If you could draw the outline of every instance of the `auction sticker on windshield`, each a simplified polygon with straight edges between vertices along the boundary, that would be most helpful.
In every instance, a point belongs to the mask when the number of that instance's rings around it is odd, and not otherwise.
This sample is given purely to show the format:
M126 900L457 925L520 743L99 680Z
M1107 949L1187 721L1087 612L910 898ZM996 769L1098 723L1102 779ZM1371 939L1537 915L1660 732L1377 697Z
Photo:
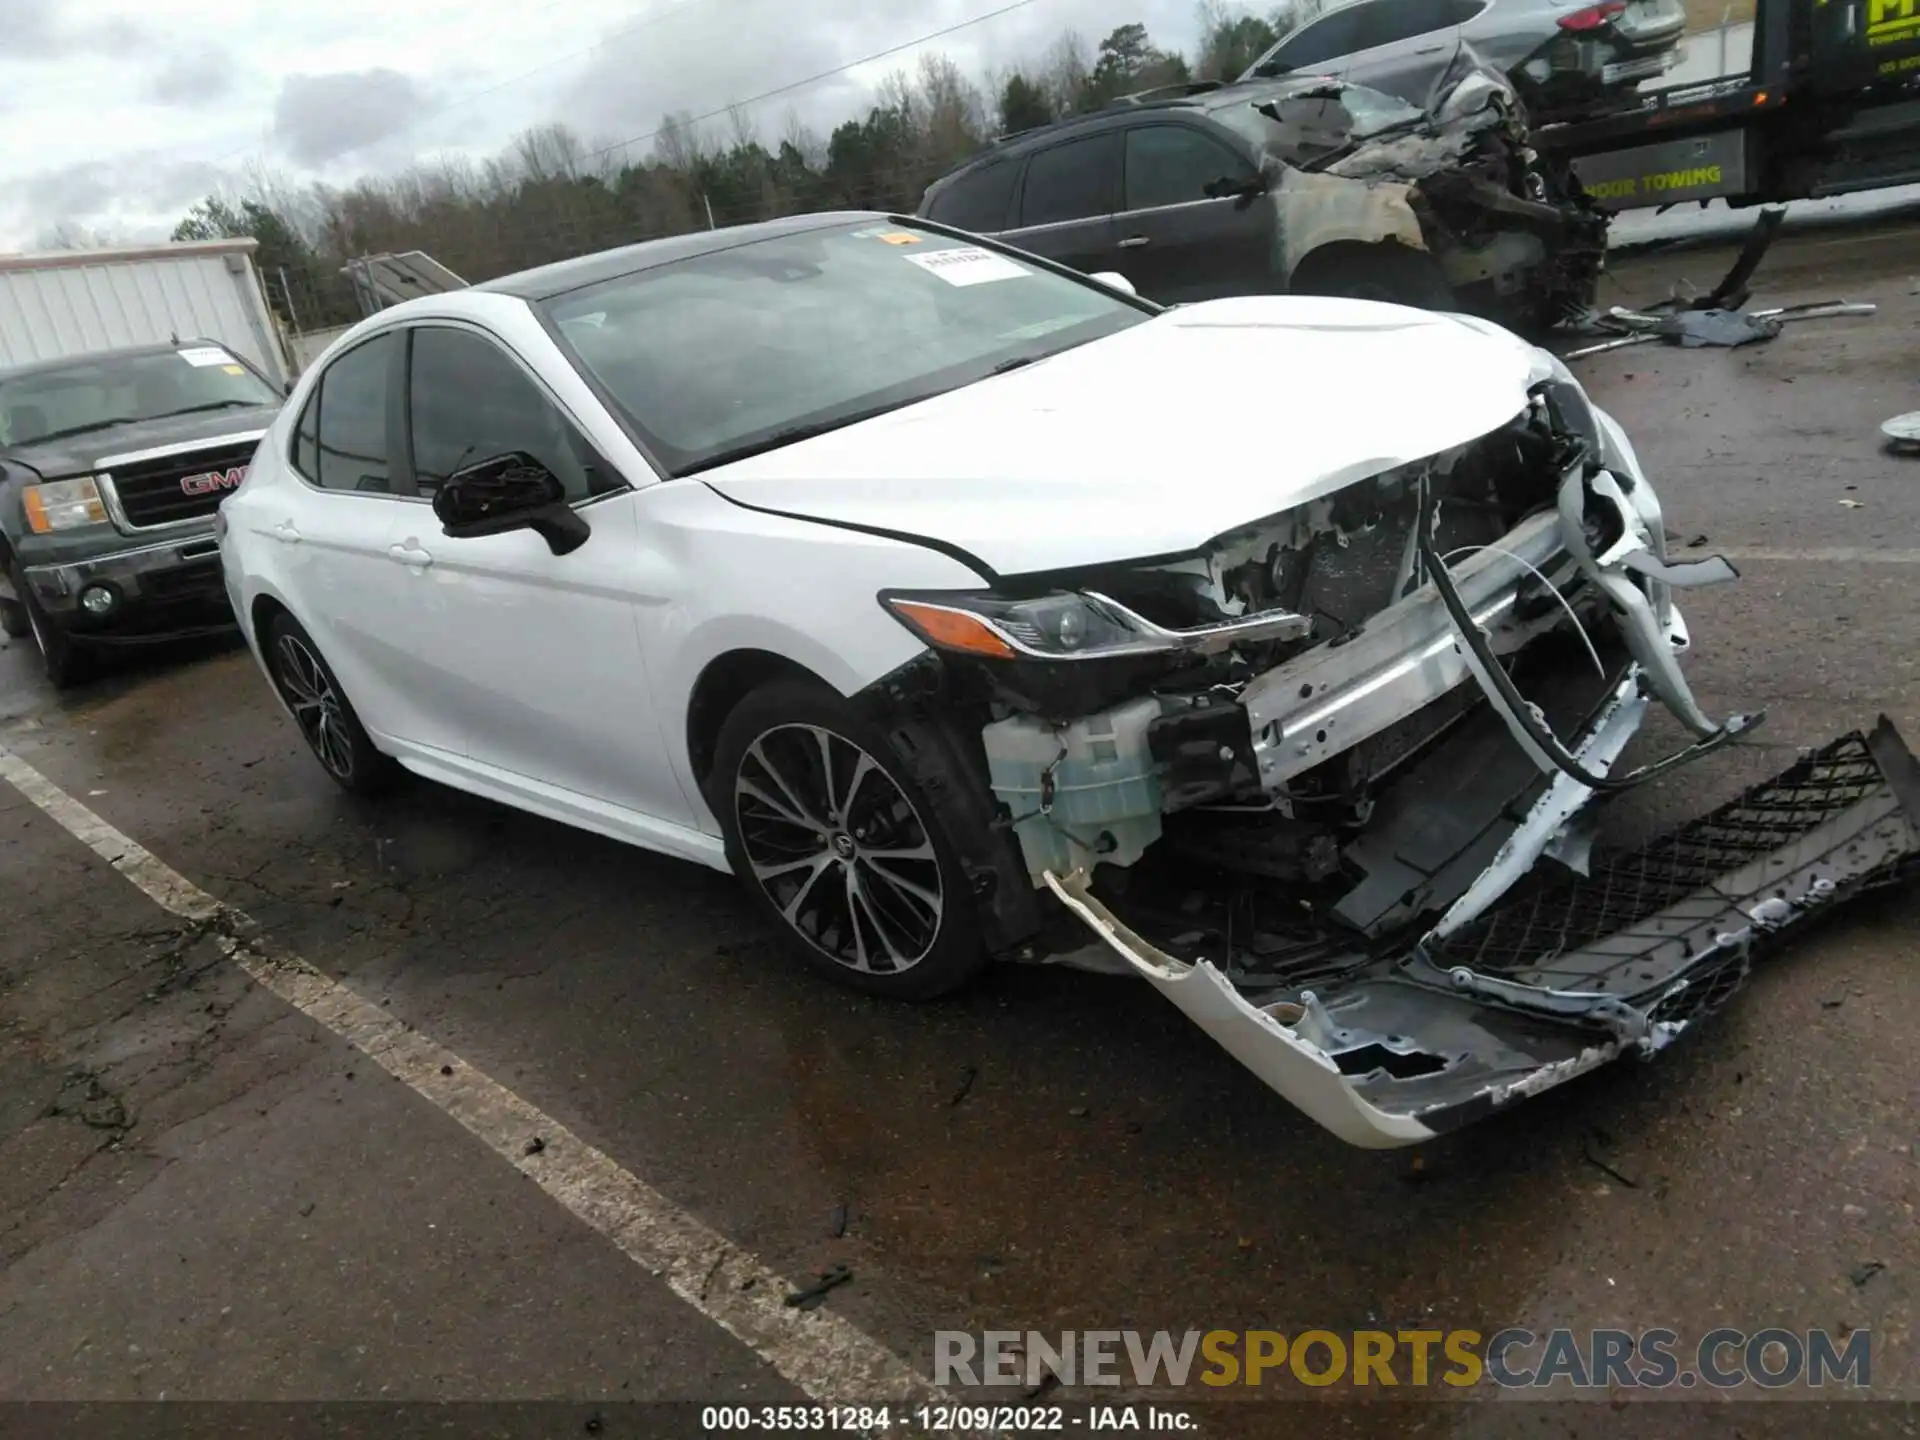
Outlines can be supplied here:
M210 346L183 348L177 351L178 356L195 367L232 366L236 364L234 357L222 349Z
M1030 273L1026 268L1009 259L976 247L967 246L922 254L906 255L905 259L955 286L964 286L1025 276Z

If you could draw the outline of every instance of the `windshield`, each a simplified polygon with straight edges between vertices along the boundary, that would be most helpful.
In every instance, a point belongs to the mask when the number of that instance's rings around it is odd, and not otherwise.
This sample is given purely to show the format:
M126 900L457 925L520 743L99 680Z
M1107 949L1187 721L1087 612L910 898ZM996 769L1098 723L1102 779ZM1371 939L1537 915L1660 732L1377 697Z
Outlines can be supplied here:
M184 345L174 350L97 358L0 380L0 444L19 445L173 415L215 409L277 405L282 398L269 384L224 349L211 345Z
M1152 313L1102 288L909 224L855 222L752 242L621 277L547 301L543 307L579 366L602 384L651 452L675 475L689 474L939 394L1141 323Z
M1230 104L1212 112L1212 117L1228 125L1283 162L1299 167L1350 148L1373 137L1423 124L1426 112L1394 96L1365 87L1330 83L1245 103Z

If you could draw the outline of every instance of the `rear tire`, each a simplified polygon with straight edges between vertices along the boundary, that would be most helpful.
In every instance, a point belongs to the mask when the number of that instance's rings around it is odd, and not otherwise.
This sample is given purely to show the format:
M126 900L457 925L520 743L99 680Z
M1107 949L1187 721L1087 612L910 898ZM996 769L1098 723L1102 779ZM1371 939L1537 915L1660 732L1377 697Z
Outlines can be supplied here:
M16 601L0 599L0 632L11 638L25 638L31 635L30 621L23 605Z
M730 865L803 962L843 986L873 995L917 1001L949 993L976 977L987 961L966 876L938 814L884 734L844 699L816 681L780 680L752 691L722 723L706 793L722 823Z
M1369 245L1341 244L1311 252L1294 271L1289 287L1291 293L1360 299L1446 312L1459 308L1458 298L1431 256L1390 242Z
M263 650L274 685L293 716L303 738L330 777L351 794L370 796L388 792L402 773L397 763L374 746L338 681L308 633L287 613L276 615L265 628Z
M18 599L17 606L23 626L17 630L11 621L6 627L8 636L31 635L40 654L46 675L55 689L65 689L80 683L93 672L93 657L78 645L60 623L40 605L28 583L22 567L16 557L9 566L9 578Z

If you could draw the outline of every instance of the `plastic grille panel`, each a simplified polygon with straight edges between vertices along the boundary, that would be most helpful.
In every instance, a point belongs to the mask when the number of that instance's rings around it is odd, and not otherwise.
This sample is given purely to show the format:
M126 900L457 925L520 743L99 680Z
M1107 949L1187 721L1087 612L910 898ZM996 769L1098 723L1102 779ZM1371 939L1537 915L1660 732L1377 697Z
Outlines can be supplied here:
M1607 981L1599 987L1625 994L1661 978L1655 969L1633 974L1632 965L1655 947L1677 942L1724 919L1746 895L1716 888L1734 872L1767 860L1886 788L1864 738L1856 733L1835 741L1715 811L1694 820L1637 852L1594 856L1588 877L1571 876L1530 890L1440 943L1431 956L1440 967L1465 965L1479 972L1552 985ZM1560 971L1553 961L1584 950L1579 966Z

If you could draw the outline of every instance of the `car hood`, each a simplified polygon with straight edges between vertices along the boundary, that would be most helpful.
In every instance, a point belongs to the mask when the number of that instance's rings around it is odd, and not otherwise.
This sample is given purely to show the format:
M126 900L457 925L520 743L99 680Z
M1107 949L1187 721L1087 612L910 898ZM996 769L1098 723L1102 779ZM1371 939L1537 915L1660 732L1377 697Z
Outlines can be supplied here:
M0 460L30 468L46 480L92 473L104 458L127 455L151 449L260 432L270 425L279 411L277 404L164 417L44 441L27 443L0 450Z
M1111 337L881 416L705 473L700 478L731 501L787 515L908 537L963 554L989 578L1173 555L1364 478L1469 441L1510 421L1526 404L1536 351L1513 335L1480 321L1368 302L1301 297L1255 297L1184 306Z

